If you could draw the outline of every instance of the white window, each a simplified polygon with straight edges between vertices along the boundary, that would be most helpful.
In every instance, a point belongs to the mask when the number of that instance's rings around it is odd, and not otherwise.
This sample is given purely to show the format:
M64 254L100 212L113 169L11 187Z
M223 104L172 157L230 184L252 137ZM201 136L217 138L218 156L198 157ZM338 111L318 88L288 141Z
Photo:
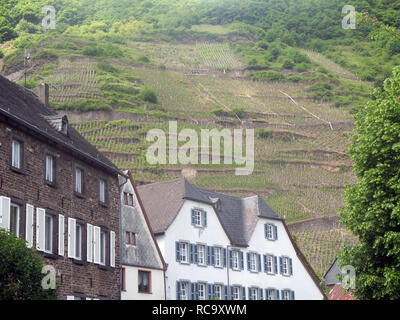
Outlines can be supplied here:
M220 285L215 285L215 298L218 300L222 300L222 286Z
M81 194L83 193L83 171L81 169L77 168L75 170L75 192Z
M198 264L203 265L205 265L205 246L203 245L199 245L197 246L198 248Z
M46 155L46 160L45 173L45 177L46 181L53 183L54 181L55 176L54 171L54 160L53 156L49 155Z
M273 270L274 265L273 267L273 256L267 255L267 273L271 273L275 272Z
M17 237L19 236L20 214L20 206L13 203L11 203L10 208L10 232L14 233Z
M222 267L222 249L217 247L214 248L215 265L217 267Z
M45 252L49 253L53 253L53 223L54 219L52 215L46 214L45 217Z
M195 226L202 226L201 220L201 216L202 212L199 210L194 210L194 222Z
M102 179L100 179L99 182L99 199L102 204L106 203L106 182Z
M272 240L274 240L274 226L271 224L267 224L266 227L266 235L267 239Z
M233 250L232 253L232 268L236 270L238 270L240 268L239 263L239 252L235 250Z
M258 288L251 288L250 291L250 296L251 300L258 300Z
M282 293L282 300L290 300L290 290L283 290Z
M267 291L266 298L268 300L277 300L277 290L276 290L272 288L265 290Z
M289 275L289 258L285 257L283 257L282 260L282 273L285 275Z
M199 300L205 300L205 284L203 283L199 283L198 286L198 296Z
M240 300L240 287L235 286L233 290L233 300Z
M75 242L76 247L75 250L75 258L78 260L82 260L82 229L83 229L82 225L77 223L76 225L76 229L75 236L76 237Z
M101 231L100 236L100 264L105 265L106 261L106 233L105 231Z
M179 243L180 262L188 263L188 244L183 242Z
M20 142L16 140L12 140L12 167L19 169L21 169L22 150L22 147L21 142Z
M250 253L250 271L256 271L257 266L256 263L257 260L256 259L257 257L255 253Z
M189 297L188 292L188 283L186 282L181 282L181 300L188 300Z

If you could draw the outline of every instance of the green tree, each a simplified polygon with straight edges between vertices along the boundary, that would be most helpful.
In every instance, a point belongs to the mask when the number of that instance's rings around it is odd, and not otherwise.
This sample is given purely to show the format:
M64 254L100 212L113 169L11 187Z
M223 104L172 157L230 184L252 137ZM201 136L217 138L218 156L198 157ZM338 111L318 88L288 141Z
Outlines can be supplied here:
M44 264L38 253L32 248L28 248L25 241L8 232L0 228L0 300L47 300L56 299L57 295L57 290L46 290L42 289L41 282L45 275L41 273Z
M374 99L357 113L355 127L356 134L353 138L350 150L354 164L354 171L357 177L357 184L346 186L345 197L345 204L340 213L341 221L345 227L359 237L360 245L343 249L340 254L339 265L353 265L356 270L356 283L355 296L360 299L400 299L400 67L396 67L393 71L393 76L385 80L383 88L376 88L373 95Z

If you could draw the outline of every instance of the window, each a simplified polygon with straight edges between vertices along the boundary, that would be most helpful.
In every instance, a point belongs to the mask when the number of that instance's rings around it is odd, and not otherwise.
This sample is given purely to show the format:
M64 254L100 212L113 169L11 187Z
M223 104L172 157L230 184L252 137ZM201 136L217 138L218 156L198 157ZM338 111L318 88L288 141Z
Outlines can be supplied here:
M197 246L198 248L198 264L203 265L205 265L205 246L203 245L199 245Z
M291 291L289 290L282 290L282 300L291 300Z
M240 300L240 287L236 286L234 287L233 288L233 300Z
M266 224L265 227L265 235L268 240L275 240L274 231L274 225L270 224Z
M84 173L82 169L78 168L76 168L75 171L75 189L74 189L76 193L82 195L84 192L84 187L83 183L84 177Z
M101 231L100 236L100 263L101 265L105 265L106 263L106 238L107 236L105 231Z
M145 271L140 271L139 269L138 274L138 291L141 293L150 293L151 283L151 272Z
M101 179L99 181L99 199L100 203L105 204L106 204L107 200L107 199L106 192L107 194L106 187L107 185L105 180Z
M180 298L182 300L188 300L188 286L189 286L188 282L181 282L180 285L181 285Z
M286 257L280 257L280 268L281 274L282 274L286 276L292 275L292 262L290 258Z
M197 226L202 226L201 221L201 213L203 213L199 210L194 210L194 225Z
M222 267L222 253L221 255L222 250L221 248L215 247L214 250L215 262L215 266L218 267Z
M22 169L23 157L23 144L21 141L14 139L12 141L11 164L12 168L17 169Z
M257 259L256 261L257 255L254 253L250 253L249 257L250 259L249 263L250 271L256 271L257 265L256 263Z
M126 270L123 266L122 268L121 277L121 283L122 291L126 291Z
M21 208L20 206L13 203L11 203L10 210L10 232L14 233L17 237L19 237L20 229L19 231L20 223Z
M192 209L191 214L191 224L196 227L206 227L207 225L207 214L204 210L200 209Z
M279 291L272 288L268 289L266 289L266 300L279 300L278 292Z
M126 244L136 246L136 234L132 232L126 231Z
M187 263L188 261L188 244L186 243L181 242L179 244L180 262Z
M203 283L199 283L198 286L198 299L201 300L205 300L206 293L205 292L205 286L207 286Z
M220 285L215 285L215 298L218 300L222 300L222 286Z
M75 236L76 236L75 243L75 258L78 260L82 260L82 234L83 226L80 224L76 223L76 228L75 226L76 231Z
M273 258L273 256L269 255L267 255L266 258L267 261L266 265L267 269L266 272L269 273L274 273Z
M45 252L49 253L53 253L53 229L54 219L53 215L47 214L45 216Z
M239 268L239 252L235 250L233 250L232 253L232 268L236 270L240 269Z
M133 194L125 192L124 193L124 201L125 205L132 206L133 206Z
M258 288L256 288L252 287L251 289L250 287L250 300L258 300Z
M54 184L55 182L55 160L53 156L51 155L46 155L45 162L45 181L50 184Z

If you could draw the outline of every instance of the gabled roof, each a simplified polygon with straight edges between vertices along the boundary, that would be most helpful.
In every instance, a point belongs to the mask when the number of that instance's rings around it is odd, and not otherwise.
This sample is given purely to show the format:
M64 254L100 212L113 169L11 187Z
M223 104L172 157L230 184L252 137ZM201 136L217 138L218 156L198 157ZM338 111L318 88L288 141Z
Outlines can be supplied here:
M139 186L137 188L146 210L153 229L156 234L165 232L177 215L185 200L193 200L213 206L222 225L233 245L242 246L247 246L256 224L259 217L279 220L283 220L258 196L254 196L246 198L237 198L214 192L197 188L191 184L184 178L175 179L175 180ZM215 205L218 198L218 205Z
M59 147L63 147L84 161L88 161L97 165L114 174L122 174L117 167L83 137L73 128L69 125L67 134L57 130L50 119L54 118L58 115L55 111L45 106L33 92L10 81L4 77L0 75L0 115L18 124L27 130L35 133L40 137L55 144Z
M356 300L354 296L353 297L351 291L347 291L342 288L339 282L337 285L336 283L330 292L329 292L328 296L328 300Z

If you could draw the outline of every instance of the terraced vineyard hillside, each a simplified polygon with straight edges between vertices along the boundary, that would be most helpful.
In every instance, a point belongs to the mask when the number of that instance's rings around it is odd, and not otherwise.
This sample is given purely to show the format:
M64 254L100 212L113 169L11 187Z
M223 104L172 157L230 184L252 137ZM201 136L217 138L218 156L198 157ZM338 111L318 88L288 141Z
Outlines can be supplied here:
M148 58L148 63L138 63L127 60L86 58L77 56L57 60L41 80L51 84L51 102L55 107L82 99L101 99L107 96L104 82L113 81L118 73L126 75L124 84L130 93L141 87L152 87L157 97L157 103L143 103L124 92L125 103L118 102L109 110L95 110L84 113L76 111L65 111L74 127L122 169L131 169L137 183L146 183L174 178L182 175L182 170L196 186L241 197L257 194L261 195L272 208L289 223L334 217L342 205L344 185L355 181L351 170L352 164L346 151L352 131L353 118L347 109L335 107L334 103L310 97L310 88L316 80L307 80L315 71L302 72L282 70L288 76L304 77L305 81L255 81L250 79L244 58L227 43L173 43L131 42L124 50L140 53ZM234 176L235 164L161 165L149 165L146 161L146 151L152 143L145 139L150 129L158 128L168 132L168 120L178 120L178 129L190 128L199 133L201 129L255 129L255 164L253 174L246 176ZM357 240L339 228L329 229L312 229L294 232L296 240L317 273L322 276L343 244L352 243ZM354 79L341 69L334 75L334 64L326 65L327 58L308 53L316 68L326 67L324 74L333 77L344 77L356 86L360 85L358 79ZM104 73L105 62L108 70L113 70L113 75Z

